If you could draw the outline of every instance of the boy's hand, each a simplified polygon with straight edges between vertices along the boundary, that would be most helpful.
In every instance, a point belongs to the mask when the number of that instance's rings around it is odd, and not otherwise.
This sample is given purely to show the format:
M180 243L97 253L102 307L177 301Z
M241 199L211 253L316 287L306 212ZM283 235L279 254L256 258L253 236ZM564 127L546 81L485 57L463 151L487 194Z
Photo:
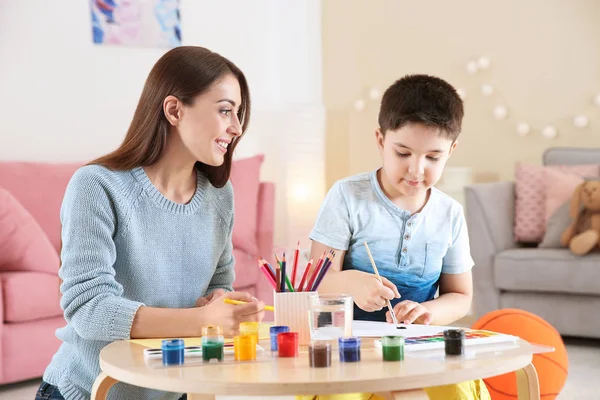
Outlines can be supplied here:
M348 282L349 292L352 296L356 305L364 311L371 312L380 310L387 306L387 300L401 297L395 285L382 276L383 285L379 280L376 275L356 270L349 270L345 272Z
M419 303L408 300L404 300L394 306L394 312L399 323L409 324L413 323L428 325L430 324L433 318L432 314L426 307ZM389 324L393 322L389 310L386 314L386 319Z

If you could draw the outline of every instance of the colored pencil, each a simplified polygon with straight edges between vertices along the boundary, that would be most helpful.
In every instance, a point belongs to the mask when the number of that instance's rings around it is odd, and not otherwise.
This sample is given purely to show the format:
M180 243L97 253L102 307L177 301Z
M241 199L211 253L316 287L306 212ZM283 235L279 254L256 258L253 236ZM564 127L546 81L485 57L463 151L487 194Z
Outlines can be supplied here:
M313 271L309 281L308 282L306 287L307 291L311 291L314 283L322 267L327 259L328 256L325 256L326 252L326 250L323 254L323 257L319 262Z
M273 267L263 258L261 258L260 261L267 266L272 276L275 277L275 271Z
M313 291L317 291L318 287L326 274L332 262L335 257L335 252L333 252L332 256L328 261L324 263L318 276L313 285L312 290Z
M275 289L276 289L276 283L275 279L271 274L271 273L268 269L264 264L259 264L259 267L269 282L271 286Z
M313 259L311 258L308 263L303 274L300 282L297 288L297 291L303 291L303 286L306 279L307 275L311 268L313 261Z
M267 273L273 280L274 282L275 278L274 273L273 273L271 268L266 261L267 260L261 259L259 257L258 262L259 268L260 268L264 267Z
M281 270L279 266L277 266L276 269L276 292L280 292L281 286Z
M287 277L286 264L286 260L285 253L284 251L283 256L281 262L281 292L285 292L286 290L286 282L285 282Z
M288 291L292 292L296 292L295 291L288 277L286 275L285 280L285 282L288 289Z
M298 240L296 249L294 255L293 265L292 269L291 286L295 287L297 268L297 264L298 262L300 245L298 244L300 243Z
M383 282L381 276L380 276L373 258L367 243L366 240L364 243L373 268L376 275L382 285L383 285ZM397 326L399 325L397 319L397 318L393 310L393 308L389 299L387 299L387 305L392 318L395 325Z
M294 292L295 291L293 286L290 281L290 280L286 273L285 278L285 284L290 292ZM281 262L284 263L284 266L286 262L285 259L285 255L284 253L284 258Z

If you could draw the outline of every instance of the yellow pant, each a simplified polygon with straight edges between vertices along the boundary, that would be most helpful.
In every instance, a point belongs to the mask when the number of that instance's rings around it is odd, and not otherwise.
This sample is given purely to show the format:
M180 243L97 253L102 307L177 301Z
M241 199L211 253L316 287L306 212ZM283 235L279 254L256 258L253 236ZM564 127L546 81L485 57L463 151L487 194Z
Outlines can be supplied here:
M463 382L458 384L447 385L427 388L424 389L430 400L492 400L483 380L481 380ZM338 394L310 396L296 396L296 400L384 400L379 396L369 393L350 393L348 394Z

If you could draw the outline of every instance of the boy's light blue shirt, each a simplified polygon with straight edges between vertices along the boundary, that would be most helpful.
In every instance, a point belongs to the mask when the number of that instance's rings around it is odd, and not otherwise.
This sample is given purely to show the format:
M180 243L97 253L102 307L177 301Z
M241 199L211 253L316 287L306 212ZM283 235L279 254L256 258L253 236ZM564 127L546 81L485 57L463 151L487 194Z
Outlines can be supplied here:
M440 273L459 274L470 270L474 263L471 257L467 228L462 206L457 201L433 187L428 200L421 211L413 215L395 205L383 192L377 180L377 170L345 178L336 182L329 191L321 208L310 238L332 248L346 251L342 270L354 269L374 274L364 243L366 240L379 272L396 285L402 297L394 300L393 305L402 300L411 300L419 303L433 299L437 290ZM355 307L355 319L384 320L387 308L371 314Z

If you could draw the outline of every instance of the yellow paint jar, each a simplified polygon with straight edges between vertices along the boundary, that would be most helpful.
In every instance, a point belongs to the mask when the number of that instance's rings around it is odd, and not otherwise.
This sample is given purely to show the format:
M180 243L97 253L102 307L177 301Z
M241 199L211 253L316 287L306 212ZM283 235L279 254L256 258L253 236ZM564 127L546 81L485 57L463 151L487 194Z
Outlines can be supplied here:
M234 359L237 361L251 361L256 359L256 346L257 344L255 335L240 335L234 337Z
M251 335L255 336L257 344L259 341L259 328L260 324L257 322L243 322L239 324L240 335L244 336L247 335Z

